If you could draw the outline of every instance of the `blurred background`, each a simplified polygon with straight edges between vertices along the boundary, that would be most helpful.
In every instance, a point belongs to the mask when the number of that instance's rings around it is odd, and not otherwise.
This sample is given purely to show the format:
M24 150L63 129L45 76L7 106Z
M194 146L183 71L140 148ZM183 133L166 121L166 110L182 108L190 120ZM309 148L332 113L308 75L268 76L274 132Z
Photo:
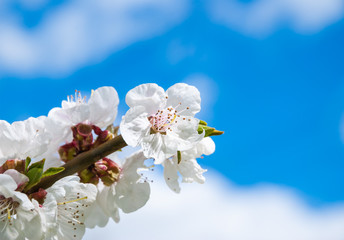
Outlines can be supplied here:
M163 181L160 167L154 172L151 199L143 209L129 215L121 214L121 223L110 222L106 228L87 231L84 239L153 239L286 240L344 240L344 234L344 44L344 0L65 0L0 0L0 118L10 122L45 115L76 89L87 95L91 90L103 86L115 86L120 97L118 122L127 109L124 99L128 90L142 83L155 82L166 89L178 81L198 86L202 97L202 112L196 116L226 133L214 139L217 148L214 154L198 161L207 170L205 184L183 184L181 194L176 194L169 190Z

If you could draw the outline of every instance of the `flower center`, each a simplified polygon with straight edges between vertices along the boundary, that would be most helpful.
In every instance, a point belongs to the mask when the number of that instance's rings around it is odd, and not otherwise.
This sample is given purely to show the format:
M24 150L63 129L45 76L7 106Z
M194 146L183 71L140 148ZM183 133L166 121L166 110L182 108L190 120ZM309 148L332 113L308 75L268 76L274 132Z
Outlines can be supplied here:
M16 201L13 200L13 198L5 198L4 196L0 196L0 220L1 222L5 222L8 221L11 226L12 224L12 222L11 221L13 217L12 216L16 215L17 211L16 210L19 206L20 204Z
M151 116L148 118L152 126L151 129L151 133L155 133L159 132L162 133L166 133L167 130L170 129L171 125L174 124L177 117L176 111L173 107L162 110L158 110L156 114Z
M155 114L148 117L148 119L152 125L150 133L154 134L158 132L162 134L166 134L167 130L168 130L172 131L171 126L178 124L178 121L182 112L190 108L188 107L180 111L176 110L181 106L181 102L175 107L169 107L162 110L158 110ZM182 118L182 120L186 120L186 118Z

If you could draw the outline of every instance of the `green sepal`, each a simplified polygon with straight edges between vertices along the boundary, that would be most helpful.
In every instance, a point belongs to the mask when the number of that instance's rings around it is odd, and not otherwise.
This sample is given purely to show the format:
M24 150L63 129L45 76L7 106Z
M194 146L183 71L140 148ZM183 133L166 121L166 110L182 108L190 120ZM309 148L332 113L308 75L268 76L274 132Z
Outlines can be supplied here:
M177 151L177 157L178 161L177 159L179 165L179 163L180 163L182 159L181 158L181 152L179 151Z
M198 129L198 133L200 134L204 132L205 132L205 136L204 137L210 136L211 133L215 131L215 128L210 127L203 125L199 125Z
M29 164L31 163L31 158L29 157L27 157L25 161L25 174L27 172Z
M65 170L65 168L63 167L53 167L48 169L43 173L42 178L45 177L54 175L59 173Z
M209 136L216 136L224 134L224 131L220 131L215 129Z
M202 120L200 120L199 125L202 125L207 126L207 122L206 122Z
M198 128L198 133L201 134L204 132L205 132L204 138L205 137L221 135L225 132L217 130L215 128L207 126L207 123L204 121L200 120Z
M45 159L42 160L38 162L34 163L29 167L27 172L26 175L29 179L29 181L26 187L25 186L25 191L26 191L34 186L39 182L42 177L44 164L45 163Z

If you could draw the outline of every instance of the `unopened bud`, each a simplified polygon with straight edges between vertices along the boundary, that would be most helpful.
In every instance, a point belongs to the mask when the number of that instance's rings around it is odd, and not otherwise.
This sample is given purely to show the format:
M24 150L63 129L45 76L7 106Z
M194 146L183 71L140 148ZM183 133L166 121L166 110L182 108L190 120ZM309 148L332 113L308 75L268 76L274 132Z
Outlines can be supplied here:
M0 174L4 173L6 170L10 169L14 169L21 173L24 173L25 171L25 160L11 159L12 160L7 160L0 168Z
M94 146L92 147L96 147L100 145L113 138L114 135L110 132L107 130L102 131L100 128L94 125L93 126L94 131L98 136L95 142L94 141Z
M97 185L99 182L99 178L96 173L95 173L91 170L89 169L85 169L78 173L78 174L80 178L80 182L85 183L91 183Z
M109 186L111 185L118 180L121 170L121 168L115 162L110 159L106 158L103 158L102 160L105 164L107 167L106 173L99 177L100 178L104 184L104 185Z
M75 126L72 127L73 136L74 140L78 143L77 146L80 152L81 151L85 151L89 150L92 145L93 142L92 125L80 123Z
M71 143L68 143L64 145L59 148L58 152L62 161L67 162L73 159L77 154L77 145L76 141L73 140Z
M30 194L30 199L34 199L38 201L39 204L43 204L44 202L45 196L46 198L47 193L44 189L40 188L37 192Z

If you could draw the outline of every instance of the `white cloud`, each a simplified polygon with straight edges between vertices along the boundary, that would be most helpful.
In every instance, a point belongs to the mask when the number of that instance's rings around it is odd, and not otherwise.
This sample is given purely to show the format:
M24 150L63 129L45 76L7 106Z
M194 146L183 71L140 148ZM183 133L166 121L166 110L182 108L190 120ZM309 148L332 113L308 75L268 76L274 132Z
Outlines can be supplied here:
M338 204L319 209L313 209L307 206L297 194L291 190L283 187L265 184L258 185L250 188L237 187L230 184L224 179L218 176L208 174L206 184L202 185L196 184L184 184L181 194L177 195L170 191L165 185L155 181L152 185L152 197L144 208L128 215L121 214L122 220L118 225L112 222L106 227L88 230L84 239L89 240L98 238L103 240L140 239L188 240L192 239L205 240L211 239L222 240L309 240L344 240L344 204Z
M0 11L4 17L0 19L0 73L28 76L59 76L68 74L77 69L88 64L99 62L110 54L135 42L156 36L182 21L187 15L189 8L189 1L179 0L74 0L55 7L33 28L27 28L21 24L21 17L17 14L2 5ZM22 0L22 4L29 9L44 5L44 1L35 0L35 4L28 5L28 1Z
M254 0L248 3L241 3L236 0L208 0L210 14L212 19L217 22L248 35L259 37L265 36L273 32L279 27L287 25L297 33L306 34L310 34L315 33L321 30L344 17L344 1L340 0Z

